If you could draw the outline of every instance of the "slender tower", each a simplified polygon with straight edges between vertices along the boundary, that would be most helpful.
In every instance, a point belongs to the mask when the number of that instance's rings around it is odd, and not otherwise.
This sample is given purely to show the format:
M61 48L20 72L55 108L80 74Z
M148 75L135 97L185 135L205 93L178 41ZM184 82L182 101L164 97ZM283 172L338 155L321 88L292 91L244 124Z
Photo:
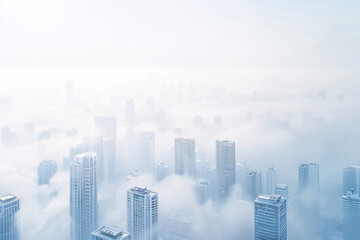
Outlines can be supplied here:
M96 154L89 152L83 154L77 155L71 163L70 170L70 209L71 223L70 227L71 231L71 240L91 240L91 234L98 226L98 213L97 190L96 165Z
M146 188L140 187L134 187L127 191L127 226L128 230L131 234L131 240L158 240L158 193L150 191Z

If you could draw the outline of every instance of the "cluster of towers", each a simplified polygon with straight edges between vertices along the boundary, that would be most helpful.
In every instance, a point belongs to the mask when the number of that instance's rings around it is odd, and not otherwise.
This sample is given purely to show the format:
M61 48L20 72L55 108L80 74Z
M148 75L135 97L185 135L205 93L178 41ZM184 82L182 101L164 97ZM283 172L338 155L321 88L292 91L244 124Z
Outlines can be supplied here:
M83 140L84 144L75 146L70 149L68 157L64 158L64 168L70 172L70 213L71 219L70 226L71 240L155 240L159 239L158 226L158 194L144 187L137 186L127 190L127 231L108 226L99 226L98 188L99 182L116 182L116 135L116 119L96 118L95 122L101 135ZM208 162L200 157L195 146L195 140L181 137L175 139L175 150L174 174L185 175L193 178L195 196L199 204L203 204L210 199L220 207L233 195L235 184L241 188L241 199L254 203L254 218L255 240L274 239L287 240L287 213L289 198L288 185L277 181L277 173L275 168L269 167L262 171L252 170L247 162L236 163L235 154L235 142L226 140L216 140L216 164L211 166ZM360 167L351 166L343 169L343 240L349 240L360 239ZM298 193L297 200L302 212L304 219L315 224L320 220L319 200L320 196L319 165L315 163L301 163L298 168ZM17 219L19 208L19 199L11 194L0 199L0 240L19 240L19 233ZM142 134L140 145L143 158L139 164L141 172L150 173L159 181L164 180L170 173L170 168L163 162L159 162L156 166L154 156L154 132L146 132ZM38 166L38 185L48 184L51 178L57 171L56 161L45 159Z

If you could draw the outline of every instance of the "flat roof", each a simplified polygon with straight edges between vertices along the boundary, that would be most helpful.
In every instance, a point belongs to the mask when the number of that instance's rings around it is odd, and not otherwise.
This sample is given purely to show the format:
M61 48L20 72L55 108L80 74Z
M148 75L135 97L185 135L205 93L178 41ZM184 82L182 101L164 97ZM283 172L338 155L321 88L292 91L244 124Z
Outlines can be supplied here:
M0 198L0 202L3 203L11 202L12 201L17 199L16 196L15 196L11 194L8 195L4 197Z
M280 195L275 194L271 195L266 195L260 194L256 199L255 201L258 202L264 203L275 204L279 203L281 200L282 199Z
M130 233L112 227L106 226L104 226L96 230L91 234L94 236L99 237L103 239L114 240L120 240L130 236Z
M286 184L276 184L276 189L284 190L288 189L288 185Z
M140 186L136 186L132 188L128 191L136 192L137 194L146 195L148 194L153 195L157 194L157 193L147 189L148 188Z

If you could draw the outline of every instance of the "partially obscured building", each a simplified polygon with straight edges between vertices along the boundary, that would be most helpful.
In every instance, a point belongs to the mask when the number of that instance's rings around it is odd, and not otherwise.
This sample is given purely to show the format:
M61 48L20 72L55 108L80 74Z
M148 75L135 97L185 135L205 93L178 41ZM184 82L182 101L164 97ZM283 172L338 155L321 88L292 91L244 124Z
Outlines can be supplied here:
M104 226L92 232L92 240L131 240L131 236L130 233L112 227Z
M131 235L131 240L158 240L158 193L150 191L146 188L140 187L134 187L127 191L127 228Z
M350 191L343 195L343 240L359 240L360 238L360 199L359 194L358 194L353 191Z
M288 200L288 185L286 184L276 184L276 185L274 193L275 194L279 195Z
M287 211L286 200L279 195L260 195L256 198L254 207L255 221L255 240L287 240Z
M235 142L226 140L221 141L217 140L216 143L216 169L217 191L217 195L218 201L222 202L227 200L231 194L233 186L235 185Z
M175 173L181 175L187 174L187 175L195 177L195 140L193 139L189 139L180 137L175 139Z
M71 221L70 225L71 235L71 240L91 240L91 233L98 228L98 208L97 189L96 158L96 154L88 152L88 153L81 154L76 156L71 163L70 170L70 213Z
M49 181L53 175L57 172L57 165L56 161L48 159L41 161L38 167L38 184L41 185L45 184L49 184Z
M18 240L20 239L19 234L18 219L19 205L20 200L13 195L7 195L7 196L0 198L0 239L3 240Z

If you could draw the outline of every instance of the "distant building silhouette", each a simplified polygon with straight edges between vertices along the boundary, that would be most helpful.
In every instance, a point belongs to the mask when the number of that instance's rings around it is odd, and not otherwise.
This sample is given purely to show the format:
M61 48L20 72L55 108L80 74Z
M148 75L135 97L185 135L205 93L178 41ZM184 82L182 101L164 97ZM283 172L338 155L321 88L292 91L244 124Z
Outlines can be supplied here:
M57 163L53 160L48 159L41 161L38 167L38 183L39 185L48 184L50 179L57 171Z
M195 140L193 139L189 139L180 137L175 139L175 173L181 175L187 174L188 175L194 177L195 175Z

